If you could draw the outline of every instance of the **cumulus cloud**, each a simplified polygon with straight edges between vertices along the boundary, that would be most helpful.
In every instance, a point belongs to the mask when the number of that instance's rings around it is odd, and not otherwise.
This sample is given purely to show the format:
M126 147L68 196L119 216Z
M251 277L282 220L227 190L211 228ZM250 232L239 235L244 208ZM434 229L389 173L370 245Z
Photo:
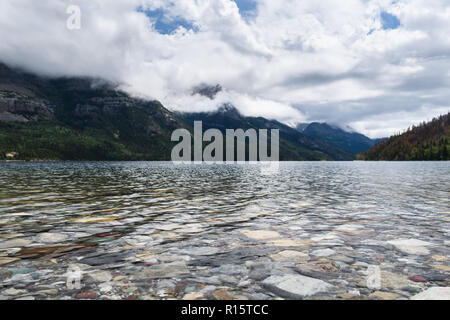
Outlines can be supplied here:
M450 4L445 0L329 0L325 1L309 0L194 0L2 0L0 15L0 61L38 73L53 76L95 76L118 82L132 94L159 100L170 109L180 111L212 111L225 102L233 103L244 115L269 117L291 124L307 121L326 121L350 126L373 137L389 135L418 122L449 111L450 57ZM192 88L202 83L219 84L225 89L212 100L192 93ZM67 15L66 10L69 5L79 5L82 14L80 31L66 28Z

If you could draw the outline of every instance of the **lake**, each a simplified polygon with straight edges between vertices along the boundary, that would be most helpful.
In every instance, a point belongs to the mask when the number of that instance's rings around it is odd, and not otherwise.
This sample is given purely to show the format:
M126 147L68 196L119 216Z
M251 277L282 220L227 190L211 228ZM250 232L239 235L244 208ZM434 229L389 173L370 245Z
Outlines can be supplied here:
M408 299L421 294L448 294L450 267L450 164L446 162L283 162L277 171L267 173L258 165L175 165L165 162L4 162L0 166L0 299L251 299Z

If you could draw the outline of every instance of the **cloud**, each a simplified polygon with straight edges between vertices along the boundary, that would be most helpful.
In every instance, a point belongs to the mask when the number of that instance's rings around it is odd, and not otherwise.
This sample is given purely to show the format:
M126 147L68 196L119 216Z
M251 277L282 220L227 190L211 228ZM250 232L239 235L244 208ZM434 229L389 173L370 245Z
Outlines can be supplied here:
M133 94L159 100L171 110L196 111L215 110L221 103L232 102L243 114L273 118L287 123L321 121L350 125L371 136L387 136L423 119L427 119L449 110L450 58L450 4L443 0L331 0L325 1L255 0L43 0L38 2L26 0L3 0L0 16L0 60L42 74L53 76L90 76L101 77L121 83L123 88ZM225 89L213 100L192 94L192 88L203 83L220 85ZM79 5L82 13L81 30L67 30L67 5Z

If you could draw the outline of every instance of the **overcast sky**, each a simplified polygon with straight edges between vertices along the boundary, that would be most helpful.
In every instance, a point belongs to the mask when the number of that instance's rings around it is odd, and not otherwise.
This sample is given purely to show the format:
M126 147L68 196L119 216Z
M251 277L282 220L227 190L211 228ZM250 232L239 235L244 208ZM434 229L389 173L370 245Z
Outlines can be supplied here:
M289 124L300 122L321 121L350 126L372 137L386 136L450 110L450 0L444 0L207 0L0 0L0 61L40 73L53 76L96 76L119 82L129 93L160 100L168 109L186 111L213 110L225 102L232 102L243 114L274 118ZM192 88L202 83L221 86L225 89L212 100L192 94ZM81 30L70 30L65 26L69 16L66 11L69 4L81 7Z

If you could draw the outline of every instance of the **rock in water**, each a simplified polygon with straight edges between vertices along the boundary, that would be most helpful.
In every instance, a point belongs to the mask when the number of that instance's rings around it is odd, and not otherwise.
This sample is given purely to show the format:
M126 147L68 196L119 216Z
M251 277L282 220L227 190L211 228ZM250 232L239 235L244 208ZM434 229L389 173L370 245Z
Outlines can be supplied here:
M8 289L3 291L2 294L9 296L15 296L17 295L26 293L26 291L24 290L12 288L10 288Z
M195 293L189 293L185 295L182 299L183 300L195 300L202 299L204 297L203 293L193 292Z
M126 254L116 253L114 254L110 254L98 255L90 257L83 258L80 262L80 263L85 264L92 266L97 266L113 264L121 262L126 258Z
M412 297L411 300L450 300L450 287L433 287L431 288L426 290Z
M415 282L427 282L427 280L423 277L419 275L415 275L408 278L408 279Z
M282 297L289 299L302 299L306 297L314 295L318 293L325 292L332 290L335 287L321 280L316 279L300 275L282 275L280 276L276 275L270 277L263 281L263 286L274 293Z
M369 296L369 298L373 299L388 300L395 300L399 298L401 296L399 295L394 293L388 292L376 291Z
M74 222L83 223L102 223L113 222L117 219L114 217L80 217L82 218L78 218L70 219Z
M152 266L144 270L141 274L142 277L149 279L156 279L171 278L189 274L189 270L184 262L174 262L170 263Z
M431 243L415 239L399 239L397 240L388 241L387 243L392 245L399 250L407 254L416 255L426 255L430 254L430 251L425 247L434 245Z
M311 255L318 257L326 257L331 256L336 254L336 251L335 251L331 249L327 248L328 249L322 249L316 250L311 253Z
M262 230L245 230L240 232L249 238L255 240L267 240L271 239L278 238L280 237L279 233L275 232L276 231Z
M275 261L286 262L292 262L307 261L310 257L305 253L292 250L285 250L269 256Z
M184 254L198 256L205 256L214 255L218 253L219 251L219 249L212 247L194 247L192 248L187 248L182 251Z
M0 243L0 249L3 249L19 247L23 247L28 245L31 244L31 241L23 239L15 239L6 241Z
M15 262L19 260L18 258L1 257L0 258L0 266L1 266Z
M84 243L71 246L63 246L41 247L35 247L26 249L22 249L17 255L19 257L24 259L29 258L37 258L49 255L60 256L73 251L95 246L95 243Z
M37 236L37 240L40 242L47 243L57 243L62 242L68 239L68 236L64 234L56 233L42 233Z
M92 299L96 299L98 298L98 294L96 292L90 291L85 291L87 292L82 292L77 294L75 297L77 299L83 300Z
M110 272L106 271L96 271L98 272L93 272L88 274L88 276L92 278L94 281L99 282L108 282L112 280L112 276Z
M218 300L224 301L229 300L233 300L233 298L226 290L222 289L218 290L216 290L213 294L214 297Z
M279 239L277 240L273 240L267 243L269 246L282 247L308 247L314 244L314 241L308 240L301 240L283 239Z

